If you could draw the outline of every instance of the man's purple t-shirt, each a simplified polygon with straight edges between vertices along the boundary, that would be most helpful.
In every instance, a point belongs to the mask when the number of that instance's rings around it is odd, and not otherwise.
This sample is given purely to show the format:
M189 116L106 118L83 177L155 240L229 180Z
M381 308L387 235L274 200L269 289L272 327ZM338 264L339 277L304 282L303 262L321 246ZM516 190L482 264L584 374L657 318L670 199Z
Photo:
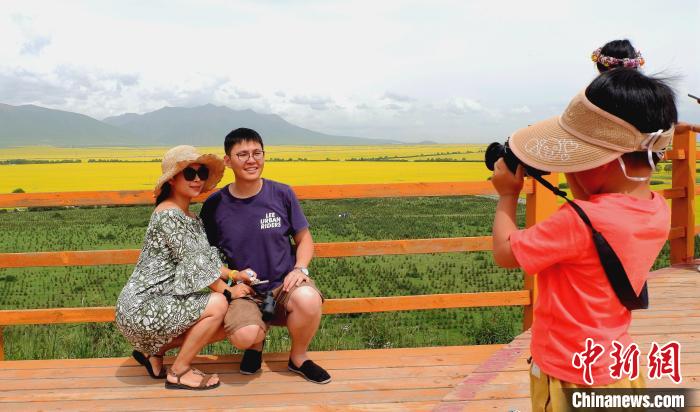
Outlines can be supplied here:
M280 285L287 274L293 270L296 260L291 240L291 236L308 227L308 222L292 189L287 185L263 178L262 190L255 196L245 199L236 198L230 193L228 185L211 195L205 202L200 213L210 244L219 248L227 256L229 268L239 270L250 268L256 272L260 280L269 280L269 284L263 284L256 288L260 293L270 290Z

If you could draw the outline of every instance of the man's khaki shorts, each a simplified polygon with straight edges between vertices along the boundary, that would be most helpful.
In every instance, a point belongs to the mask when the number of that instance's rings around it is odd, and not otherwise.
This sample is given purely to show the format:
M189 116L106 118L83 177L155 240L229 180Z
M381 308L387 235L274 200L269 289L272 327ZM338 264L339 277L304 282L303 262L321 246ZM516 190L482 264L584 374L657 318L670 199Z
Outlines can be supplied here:
M292 293L298 288L303 287L311 287L318 292L323 302L323 296L316 286L313 280L310 280L302 283L298 286L294 286L290 291L286 293L282 291L283 284L272 290L276 303L275 317L267 324L262 320L262 313L259 306L265 296L264 294L258 294L234 299L229 305L224 321L224 329L229 336L242 327L253 325L258 325L266 332L270 325L279 326L286 326L287 316L286 306Z

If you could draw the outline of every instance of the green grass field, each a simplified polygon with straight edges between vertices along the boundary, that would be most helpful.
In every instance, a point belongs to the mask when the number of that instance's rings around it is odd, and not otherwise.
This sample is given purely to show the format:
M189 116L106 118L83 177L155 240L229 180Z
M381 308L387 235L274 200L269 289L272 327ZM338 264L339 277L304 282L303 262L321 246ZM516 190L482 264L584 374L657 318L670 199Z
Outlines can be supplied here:
M523 289L522 276L520 270L504 270L494 266L490 252L459 253L314 259L311 266L314 278L327 298L512 290ZM495 200L485 197L467 197L339 200L301 202L317 242L449 237L490 235ZM506 343L521 331L522 307L455 309L324 316L320 330L312 344L312 350L322 350L497 343ZM152 207L126 207L62 209L0 213L0 251L5 252L140 248ZM67 307L113 306L120 291L131 273L132 265L111 266L0 269L0 309ZM126 356L132 350L112 324L72 324L39 326L14 326L5 328L6 359L68 358ZM266 351L284 351L289 349L289 338L284 328L275 328L269 336ZM206 353L230 353L235 351L226 341L205 349ZM668 266L668 244L655 264L656 268ZM523 208L521 204L518 224L523 225Z
M327 298L511 290L523 289L521 272L498 269L493 266L489 252L425 255L315 259L310 267L318 284ZM477 197L381 199L319 201L302 202L317 242L489 235L494 206L493 200ZM311 347L316 350L488 343L509 341L521 328L522 307L507 308L431 310L390 313L324 316L321 328ZM0 252L128 248L140 248L152 207L114 207L108 208L64 209L5 213L0 213ZM113 266L0 269L0 309L96 306L112 306L131 272L132 265ZM77 324L73 325L21 326L5 328L6 359L125 356L131 351L112 324ZM288 349L289 341L285 329L276 328L270 336L267 348L271 351ZM230 353L234 349L227 343L221 343L206 350L213 353Z

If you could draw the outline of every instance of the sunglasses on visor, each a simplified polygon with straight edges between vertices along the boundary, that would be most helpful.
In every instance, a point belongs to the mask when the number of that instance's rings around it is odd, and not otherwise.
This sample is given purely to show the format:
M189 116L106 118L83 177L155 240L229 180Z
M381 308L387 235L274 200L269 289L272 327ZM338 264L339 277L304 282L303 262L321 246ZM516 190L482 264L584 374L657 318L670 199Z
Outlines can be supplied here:
M187 166L183 171L183 176L186 181L193 181L197 175L202 181L208 180L209 175L209 171L206 166L202 166L196 170L194 168Z

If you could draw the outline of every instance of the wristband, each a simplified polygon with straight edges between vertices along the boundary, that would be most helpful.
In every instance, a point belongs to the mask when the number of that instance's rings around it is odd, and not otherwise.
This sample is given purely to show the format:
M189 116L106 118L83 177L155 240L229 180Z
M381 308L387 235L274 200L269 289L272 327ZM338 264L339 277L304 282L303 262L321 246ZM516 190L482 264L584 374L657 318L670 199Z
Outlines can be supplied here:
M233 299L231 294L229 290L227 289L223 291L223 295L224 295L226 299L229 304L231 303Z
M233 279L234 278L236 273L238 273L238 270L233 269L232 268L228 274L228 278L231 279Z

